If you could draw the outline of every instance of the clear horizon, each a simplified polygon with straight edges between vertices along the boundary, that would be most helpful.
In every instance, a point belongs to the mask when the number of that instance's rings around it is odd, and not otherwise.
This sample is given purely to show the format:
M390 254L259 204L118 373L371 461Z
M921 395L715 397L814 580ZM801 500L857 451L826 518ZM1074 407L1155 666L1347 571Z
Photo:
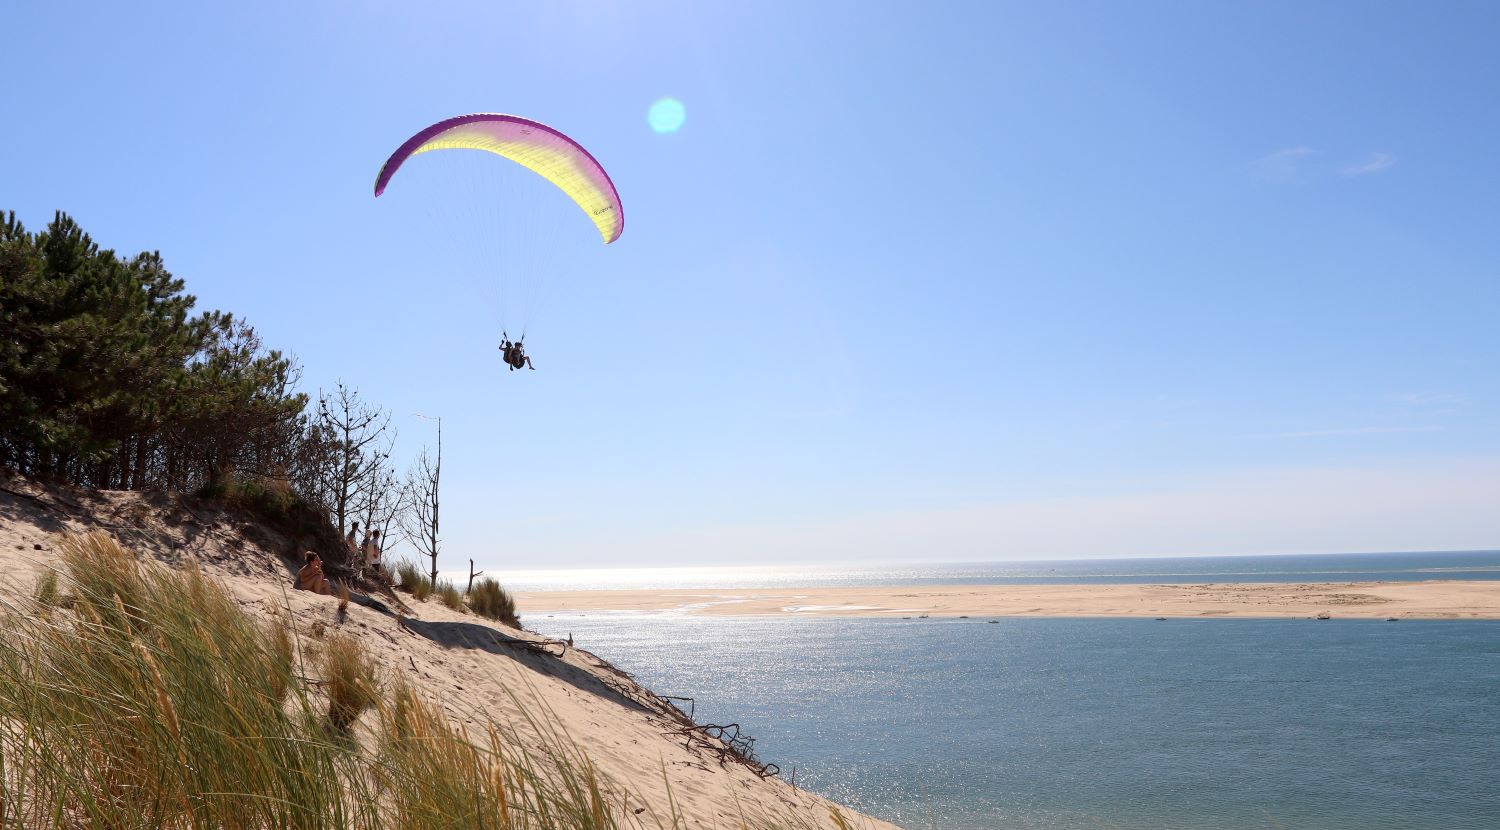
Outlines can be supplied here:
M1278 558L1306 558L1370 556L1374 557L1495 555L1500 553L1500 549L1421 551L1364 551L1297 553L1239 554L1206 554L1182 556L1161 556L1147 555L1098 558L933 562L891 561L863 561L855 563L849 561L809 562L796 564L647 566L629 567L519 568L485 572L486 576L533 579L556 575L581 576L611 574L640 576L647 572L677 573L696 572L744 572L759 571L786 574L802 571L840 571L863 568L875 571L910 567L933 568L1002 565L1012 566L1058 564L1082 565L1090 563L1133 562L1188 559L1199 560ZM469 572L462 570L440 569L440 577L460 581L466 580ZM1489 565L1480 570L1492 570Z
M481 570L842 562L975 562L1500 548L1500 250L1494 243L1500 164L1488 144L1500 125L1499 8L1484 3L1418 4L951 4L938 7L556 3L511 9L469 2L425 9L274 2L248 7L23 3L9 13L0 67L13 81L13 128L0 133L0 204L35 230L65 209L105 248L160 251L200 304L246 317L270 346L298 356L310 394L342 380L394 414L400 468L436 436L419 412L444 418L444 572L472 557ZM627 213L624 236L606 249L575 209L517 178L514 221L551 246L511 262L504 232L468 243L436 226L475 219L456 180L414 162L377 201L370 188L381 163L407 136L443 117L474 111L516 112L576 137L610 171ZM556 267L527 344L539 370L512 374L499 362L498 282ZM512 274L475 272L487 257Z

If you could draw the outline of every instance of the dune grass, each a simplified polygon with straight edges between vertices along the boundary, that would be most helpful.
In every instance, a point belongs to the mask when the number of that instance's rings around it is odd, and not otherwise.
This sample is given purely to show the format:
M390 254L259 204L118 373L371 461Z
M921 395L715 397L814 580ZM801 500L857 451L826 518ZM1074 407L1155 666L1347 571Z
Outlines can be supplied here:
M356 639L333 633L317 644L299 640L283 618L261 625L245 615L223 589L192 568L179 572L140 563L105 535L68 538L62 545L64 581L75 597L70 616L46 618L33 603L8 610L4 621L10 634L0 646L0 803L0 825L29 827L340 828L406 827L609 828L620 826L601 805L571 803L578 796L524 754L492 723L485 741L475 744L451 727L440 711L403 686L384 696L374 664ZM375 722L350 730L372 708ZM373 731L365 746L349 737ZM586 817L586 822L558 822L559 816ZM319 676L303 682L310 663Z
M476 581L468 597L468 606L477 614L515 628L520 628L520 622L516 614L514 600L495 579L485 577Z
M58 574L50 568L43 571L36 579L33 596L34 601L40 606L47 607L57 606L61 601Z
M439 579L435 584L429 575L421 571L417 564L409 560L401 560L389 571L393 584L410 594L419 601L424 601L434 595L447 607L456 611L467 611L463 596L450 580Z
M393 573L394 580L400 588L413 596L417 600L424 601L432 594L434 587L429 576L421 571L417 564L409 560L403 560L395 564Z
M341 802L336 748L327 742L302 739L319 728L306 695L293 695L293 661L275 633L247 618L223 591L192 568L180 573L142 567L107 536L69 537L61 546L65 578L73 598L72 615L47 619L16 608L4 622L11 634L0 646L0 715L9 728L0 733L0 755L6 763L0 782L5 826L187 827L318 826Z
M357 641L350 637L334 634L326 640L321 656L321 678L329 702L328 713L329 722L334 728L346 730L366 711L378 701L378 680L376 667Z
M107 535L71 536L62 543L61 586L71 598L64 611L26 598L0 611L0 745L0 827L182 828L186 830L491 828L495 830L602 830L685 826L673 805L663 814L625 809L625 790L602 779L584 754L551 724L528 721L547 744L537 756L503 726L484 718L477 736L454 725L440 708L397 678L382 678L358 639L334 632L319 640L299 638L284 612L260 622L246 615L225 589L192 567L178 571L139 562ZM740 827L813 829L810 818L769 817L740 823Z
M458 591L455 585L449 580L439 580L433 591L443 604L452 610L463 612L467 612L462 593Z

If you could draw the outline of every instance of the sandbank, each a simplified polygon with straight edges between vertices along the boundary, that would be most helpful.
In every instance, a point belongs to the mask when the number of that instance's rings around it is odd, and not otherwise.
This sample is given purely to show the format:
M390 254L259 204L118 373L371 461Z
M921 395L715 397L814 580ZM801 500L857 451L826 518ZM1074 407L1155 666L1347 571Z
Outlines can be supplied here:
M884 617L959 617L1034 616L1073 617L1307 617L1429 619L1500 619L1500 581L1442 581L1408 582L1152 584L951 585L753 589L693 589L557 591L516 592L518 611L526 616L554 612L633 611L718 615Z

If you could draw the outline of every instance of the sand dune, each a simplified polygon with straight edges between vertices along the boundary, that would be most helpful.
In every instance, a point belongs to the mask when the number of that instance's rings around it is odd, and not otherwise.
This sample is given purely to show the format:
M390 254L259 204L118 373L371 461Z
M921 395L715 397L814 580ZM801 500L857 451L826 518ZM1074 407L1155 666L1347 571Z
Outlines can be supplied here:
M739 815L791 814L812 827L831 826L829 801L737 762L724 762L712 747L686 744L681 716L654 694L594 654L430 602L375 597L376 603L350 605L346 619L339 618L336 598L290 590L294 565L278 556L284 541L240 515L216 513L193 501L164 495L117 492L94 493L42 487L13 477L0 477L0 598L31 593L38 570L48 566L60 532L104 529L130 548L169 564L190 557L229 589L244 609L255 615L289 611L300 632L312 638L335 628L360 639L388 676L401 675L442 706L455 722L476 726L487 717L509 725L539 753L552 742L534 726L557 730L577 744L618 792L628 792L627 808L648 816L669 811L668 787L686 828L739 827ZM840 808L857 828L896 830L895 826Z

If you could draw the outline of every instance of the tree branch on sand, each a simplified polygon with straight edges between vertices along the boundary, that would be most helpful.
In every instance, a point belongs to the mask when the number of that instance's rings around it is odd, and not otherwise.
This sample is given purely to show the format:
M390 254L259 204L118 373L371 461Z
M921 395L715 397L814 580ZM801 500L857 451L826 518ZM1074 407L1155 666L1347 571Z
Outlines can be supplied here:
M753 751L755 741L753 737L743 733L737 722L725 725L709 724L695 724L675 730L672 734L687 737L685 747L702 749L714 753L722 765L731 761L745 765L762 778L778 775L780 771L779 765L761 762Z
M473 582L476 577L483 575L484 571L474 571L474 560L469 558L470 570L467 587L466 586L465 594L471 594L473 590Z

